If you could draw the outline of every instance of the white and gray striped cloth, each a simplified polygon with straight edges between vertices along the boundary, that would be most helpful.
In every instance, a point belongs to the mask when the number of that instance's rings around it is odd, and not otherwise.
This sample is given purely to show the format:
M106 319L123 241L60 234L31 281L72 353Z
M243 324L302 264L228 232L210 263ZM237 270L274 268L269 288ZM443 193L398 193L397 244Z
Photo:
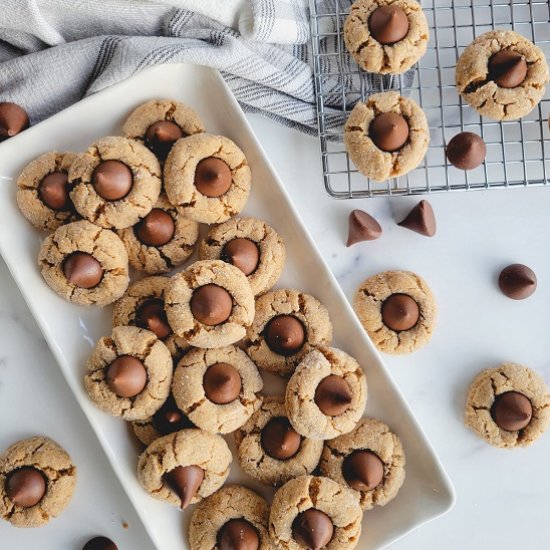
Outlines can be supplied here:
M163 63L191 62L219 69L236 97L245 110L262 113L286 125L311 133L317 132L307 0L0 0L0 101L14 101L29 111L32 123L36 123L88 95L101 90L151 65ZM326 72L338 74L337 56L323 56ZM321 9L334 11L335 1L349 7L350 0L318 0ZM323 40L322 49L328 52L336 50L335 40ZM339 76L333 76L326 89L339 90ZM341 95L335 93L331 101L338 108ZM323 24L334 27L336 22L327 17Z

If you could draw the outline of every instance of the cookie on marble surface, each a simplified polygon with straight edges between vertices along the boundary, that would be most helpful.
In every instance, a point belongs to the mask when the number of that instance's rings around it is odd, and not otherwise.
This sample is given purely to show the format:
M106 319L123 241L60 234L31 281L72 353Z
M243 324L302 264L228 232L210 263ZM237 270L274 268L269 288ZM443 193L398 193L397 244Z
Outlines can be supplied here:
M296 432L311 439L327 440L352 431L364 412L367 398L367 383L365 374L355 359L339 349L322 346L309 352L296 368L286 387L285 404L289 419Z
M365 280L357 290L354 301L354 309L361 323L373 342L381 351L392 354L403 354L412 352L424 345L430 340L434 328L437 309L435 299L427 283L417 274L406 271L388 271L380 273Z
M76 468L67 452L48 437L36 436L16 442L0 455L0 517L17 527L24 528L41 527L60 514L68 504L72 497L76 484Z
M465 424L491 445L502 448L528 447L544 433L550 421L550 393L542 377L529 368L511 363L504 363L498 367L482 371L473 381L468 392L465 414Z
M109 136L96 141L83 153L78 154L74 160L69 171L69 183L72 187L70 197L78 213L87 220L105 228L121 229L135 225L139 220L149 213L158 199L161 191L161 167L155 155L139 142L118 136Z
M344 40L346 47L358 65L366 71L373 73L390 74L401 74L414 65L426 52L429 36L427 20L419 2L415 0L356 0L352 5L348 16L344 24Z
M212 550L216 549L225 550L236 548L244 550L254 549L259 550L270 550L271 546L268 532L269 506L265 499L253 491L243 486L237 485L229 485L222 488L212 495L202 500L194 509L189 526L189 542L191 550Z
M137 476L141 485L153 498L168 502L183 509L209 496L221 487L229 474L232 458L231 451L222 437L197 429L185 429L155 440L140 456L137 468Z
M56 293L67 300L80 305L93 305L102 306L112 303L124 294L129 281L127 252L121 240L114 232L97 226L85 220L81 220L60 227L43 241L39 252L38 263L44 280Z
M543 51L523 36L511 30L495 30L479 35L464 51L456 64L456 86L463 99L480 114L495 120L509 120L521 118L535 108L544 95L549 76L548 65Z
M137 140L145 144L157 157L160 161L164 161L173 145L178 139L204 131L204 125L197 113L191 108L183 103L168 99L157 99L148 101L140 105L129 115L122 128L123 134L128 138Z
M255 313L254 297L246 276L237 267L219 260L205 260L196 262L184 271L173 276L165 291L165 305L168 321L174 333L183 338L192 346L204 348L214 348L227 346L240 340L245 336L247 327L251 325Z
M278 280L283 270L285 262L285 248L283 240L277 232L263 221L255 218L236 218L211 228L199 248L199 259L221 259L238 267L247 277L253 292L256 295L262 294L271 288Z
M63 224L75 221L78 217L69 196L68 172L76 154L71 152L49 152L40 156L31 162L24 168L17 181L17 203L25 218L35 227L42 230L54 230Z
M330 344L332 337L332 327L327 310L317 299L310 295L293 289L282 289L269 292L258 298L256 302L256 314L252 325L247 332L247 351L254 362L261 368L282 376L290 376L297 365L313 347Z
M184 338L174 334L168 322L165 309L165 299L164 295L170 278L163 276L151 276L142 279L130 285L122 297L114 303L113 314L113 326L135 326L152 331L168 348L175 361L179 360L190 346Z
M226 137L207 134L197 134L178 141L173 147L166 161L164 169L165 189L170 202L175 205L183 216L207 224L221 223L239 214L247 202L251 184L251 173L245 155L235 143Z
M358 543L361 532L362 511L360 507L357 493L329 478L307 475L290 480L275 493L270 511L269 528L270 537L275 548L282 550L301 550L305 548L325 548L329 550L341 550L354 548Z
M353 431L331 440L326 441L319 466L321 474L330 478L359 492L360 496L360 504L363 510L368 510L376 506L384 506L396 496L405 479L405 454L400 440L390 429L387 425L380 421L372 418L362 418Z
M98 408L111 415L121 417L126 421L146 419L159 410L169 395L173 369L172 357L166 346L150 331L130 326L120 326L113 329L111 336L99 339L88 360L84 380L84 386L91 400Z
M134 269L151 274L165 273L185 262L193 252L193 247L199 236L199 224L182 216L168 200L165 195L161 195L151 211L134 226L120 230L118 233L125 245L127 250L130 264Z
M356 103L346 122L344 132L344 142L348 153L359 172L375 181L381 182L393 177L401 176L416 168L422 161L427 151L430 138L428 123L424 112L415 101L394 91L371 94L364 103L360 101Z
M283 397L270 396L264 398L262 405L252 416L248 422L235 432L235 440L237 445L239 462L242 469L253 478L264 484L278 486L295 477L310 473L317 467L323 447L323 442L309 439L301 436L292 428L287 416Z
M256 366L244 351L234 346L228 346L223 348L207 349L193 348L180 360L175 370L172 385L172 393L179 409L199 428L214 433L230 433L242 426L261 405L263 382Z

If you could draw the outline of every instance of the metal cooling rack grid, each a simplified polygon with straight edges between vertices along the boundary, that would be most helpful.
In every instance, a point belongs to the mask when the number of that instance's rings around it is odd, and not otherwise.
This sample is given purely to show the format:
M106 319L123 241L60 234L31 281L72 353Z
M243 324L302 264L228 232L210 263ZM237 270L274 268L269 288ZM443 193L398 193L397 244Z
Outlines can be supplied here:
M497 122L481 117L460 98L454 85L456 61L466 46L478 35L496 28L511 29L534 41L550 59L550 14L548 0L424 0L422 4L430 29L430 38L426 54L415 67L413 83L407 86L404 75L383 77L379 91L395 89L417 101L426 113L430 127L431 142L422 165L407 175L380 183L372 181L360 174L349 159L342 141L343 126L354 104L374 91L366 89L368 76L354 63L343 63L348 55L343 42L343 24L351 4L351 0L310 0L314 71L322 164L325 187L328 193L335 198L362 198L375 196L424 194L434 192L540 186L550 183L550 136L547 120L550 109L550 91L528 116L516 121ZM487 145L487 158L483 165L473 171L461 171L447 164L444 149L445 144L456 134L465 130L476 132L482 136ZM323 72L325 57L336 61L340 73ZM336 46L334 52L323 46L323 40L331 40ZM335 76L338 80L337 89L326 90L330 80L333 84ZM335 101L340 104L338 109L333 108Z

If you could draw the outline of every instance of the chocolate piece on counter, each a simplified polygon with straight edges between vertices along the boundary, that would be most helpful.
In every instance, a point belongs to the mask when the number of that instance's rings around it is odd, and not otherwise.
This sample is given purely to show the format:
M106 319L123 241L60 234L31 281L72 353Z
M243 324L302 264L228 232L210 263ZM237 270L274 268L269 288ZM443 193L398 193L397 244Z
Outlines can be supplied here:
M377 147L383 151L388 152L393 152L399 150L407 141L409 137L409 126L407 120L402 116L396 113L386 112L378 115L371 121L368 131L369 136Z
M251 523L246 520L241 518L228 520L219 530L217 537L219 550L257 550L260 542L258 531Z
M154 299L146 301L140 305L136 312L136 326L149 330L155 334L159 339L163 340L172 334L172 330L168 323L163 300L159 299Z
M224 322L230 317L233 305L233 301L231 296L227 290L215 284L206 284L196 289L193 294L190 302L190 306L193 316L200 322L208 326L213 326L218 325Z
M384 477L384 463L376 454L369 450L358 450L345 457L342 468L343 477L352 488L358 491L369 491L375 489L382 481Z
M298 514L292 525L292 536L299 544L311 550L319 550L327 545L333 537L334 531L334 526L329 516L323 512L314 508L310 508Z
M118 550L117 545L110 539L106 537L102 536L96 536L88 541L81 550Z
M253 273L257 268L259 261L259 249L256 243L247 238L234 238L226 243L222 250L221 259L237 267L247 276Z
M129 398L134 397L143 391L147 383L147 372L142 362L134 356L128 355L120 355L107 368L105 378L107 385L117 396Z
M23 508L29 508L38 504L45 494L47 489L47 484L45 475L39 470L31 466L26 466L13 471L8 474L5 483L5 489L7 497L17 506Z
M194 465L188 466L178 466L164 475L163 480L168 487L181 499L181 508L184 509L188 506L196 494L205 476L204 470L198 466Z
M315 391L314 401L322 412L328 416L337 416L349 409L353 396L349 385L344 378L336 375L329 375L320 381Z
M416 301L408 295L397 293L389 296L382 305L381 313L384 324L389 328L397 332L408 330L414 327L418 321L420 314L419 307Z
M25 110L17 104L9 102L0 102L0 142L14 136L29 127L29 119Z
M446 150L446 154L449 161L453 166L463 170L470 170L476 168L482 164L485 159L487 151L486 144L480 136L472 132L463 132L454 136L447 145Z
M511 50L503 50L494 54L489 58L488 65L488 78L496 83L499 87L506 88L514 88L520 85L526 78L528 70L528 66L525 57L518 52Z
M219 197L226 193L230 187L232 182L232 175L230 167L222 160L216 157L209 157L200 161L196 167L194 183L198 191L202 194L208 197Z
M38 187L38 195L43 203L50 208L57 211L68 210L70 204L68 184L68 177L66 172L58 171L54 171L43 178Z
M132 172L128 166L122 162L117 160L107 160L101 162L95 169L92 176L92 181L95 191L104 199L110 201L114 201L122 199L130 192L133 182L133 176Z
M189 419L180 411L175 402L174 398L171 394L159 410L153 415L152 420L154 426L161 435L167 435L180 430L193 427L193 425Z
M239 397L242 385L241 376L235 367L227 363L220 362L210 365L205 372L203 379L203 386L207 398L214 403L219 404L226 404L231 402Z
M347 242L346 246L349 247L356 243L378 239L382 233L382 229L377 220L367 213L361 210L355 209L349 214L349 229Z
M533 411L531 402L524 394L514 391L510 391L497 395L491 409L491 415L496 424L502 429L508 431L517 431L525 428L531 421Z
M151 212L138 222L134 228L135 235L144 245L158 247L163 246L171 240L175 231L175 224L171 215L162 209L154 208Z
M519 300L527 298L533 294L537 287L537 278L535 274L529 267L522 264L511 264L503 269L500 274L498 283L503 294L512 299Z
M370 33L380 44L387 45L392 45L406 37L409 30L409 20L403 9L398 6L392 5L384 5L375 9L372 13L368 21L368 26Z
M74 252L67 257L63 263L63 271L68 281L72 284L80 288L89 289L93 288L99 284L103 277L104 271L99 261L90 254L83 252Z
M298 352L302 347L306 338L305 330L303 325L300 320L291 315L278 315L269 321L264 330L264 337L268 346L272 351L281 355L288 356Z
M436 231L436 221L433 209L430 203L425 200L421 200L398 225L416 232L424 236L431 237L435 235Z
M302 440L302 438L294 429L286 417L275 417L268 422L261 431L261 443L264 450L269 456L278 460L286 460L294 456L299 451Z
M148 148L161 160L165 160L173 145L176 141L184 136L182 129L175 123L171 121L162 120L154 123L147 129L145 136L145 142Z

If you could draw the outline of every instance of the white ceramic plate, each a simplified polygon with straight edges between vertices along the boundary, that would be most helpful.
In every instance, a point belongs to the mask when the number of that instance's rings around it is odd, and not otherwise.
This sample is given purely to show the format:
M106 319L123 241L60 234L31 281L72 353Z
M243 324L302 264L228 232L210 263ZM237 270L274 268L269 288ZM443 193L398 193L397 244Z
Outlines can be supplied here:
M93 141L105 135L120 134L122 122L132 109L145 100L162 97L175 98L193 106L203 119L209 132L230 136L244 151L252 168L253 186L250 200L244 213L264 219L281 233L287 245L287 263L278 287L295 287L315 295L328 308L334 328L334 345L355 356L367 373L369 394L366 413L387 422L402 440L407 457L406 480L397 498L388 505L366 513L359 548L364 549L382 548L422 524L448 511L455 502L454 489L433 450L382 362L378 353L365 334L332 274L312 241L237 103L217 72L203 67L187 65L165 65L146 70L119 84L86 99L0 145L0 217L3 229L0 233L0 251L52 350L70 386L99 439L114 469L156 546L163 550L180 550L187 547L186 530L191 510L183 513L167 504L152 499L142 490L136 479L137 448L124 422L100 412L90 402L83 388L83 376L87 356L96 340L111 331L111 309L82 308L64 301L46 286L39 273L36 260L43 235L32 228L18 211L15 200L15 180L25 164L40 154L50 150L83 150ZM245 483L268 497L273 491L257 484L241 472L235 460L229 480ZM276 393L282 389L282 382L266 375L266 393ZM300 185L299 181L286 185Z

